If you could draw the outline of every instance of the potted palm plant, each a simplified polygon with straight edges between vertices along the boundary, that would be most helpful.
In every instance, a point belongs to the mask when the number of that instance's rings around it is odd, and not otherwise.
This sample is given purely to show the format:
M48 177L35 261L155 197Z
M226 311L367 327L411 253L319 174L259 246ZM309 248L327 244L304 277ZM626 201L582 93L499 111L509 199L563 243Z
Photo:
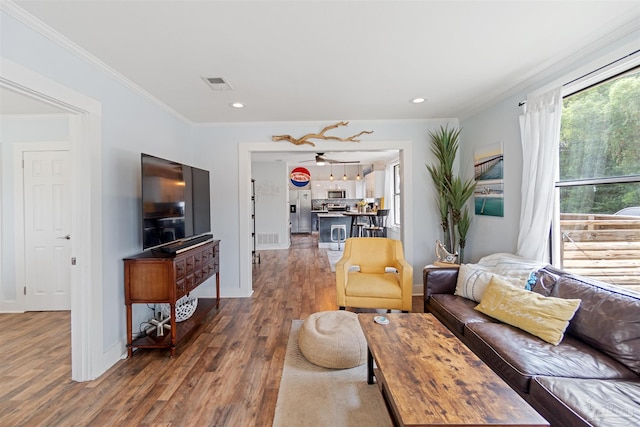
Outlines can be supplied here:
M467 234L469 230L471 219L467 203L475 189L475 181L471 179L464 180L459 176L455 176L453 170L454 162L458 152L460 130L441 126L437 131L430 131L431 149L437 160L435 165L426 165L437 190L436 201L440 215L440 222L443 233L443 245L449 253L459 253L458 261L463 262Z

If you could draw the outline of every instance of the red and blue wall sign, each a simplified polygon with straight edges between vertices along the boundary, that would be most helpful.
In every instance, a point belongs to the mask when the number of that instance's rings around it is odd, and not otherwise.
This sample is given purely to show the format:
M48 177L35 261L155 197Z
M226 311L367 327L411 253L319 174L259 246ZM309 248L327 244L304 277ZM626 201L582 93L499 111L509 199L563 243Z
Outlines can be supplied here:
M296 167L291 171L290 176L290 180L293 185L297 187L304 187L308 185L310 181L310 173L307 168L300 167Z

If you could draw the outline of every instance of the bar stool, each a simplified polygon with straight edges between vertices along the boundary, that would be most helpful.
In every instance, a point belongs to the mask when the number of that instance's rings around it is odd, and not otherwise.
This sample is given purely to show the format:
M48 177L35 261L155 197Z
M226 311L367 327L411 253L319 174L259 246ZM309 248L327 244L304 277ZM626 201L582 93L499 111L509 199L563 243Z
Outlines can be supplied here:
M340 251L340 242L344 243L346 240L346 225L344 224L333 224L331 225L330 234L330 238L331 242L337 242L338 244L338 251ZM337 239L334 239L334 231L336 231L337 229Z
M356 224L357 220L358 217L356 215L352 215L351 217L350 236L351 237L359 237L359 233L360 231L357 226Z
M367 227L371 225L371 223L369 222L364 222L361 220L357 222L356 221L355 227L356 225L357 232L357 236L359 237L363 237L363 230Z
M371 237L386 237L386 221L389 214L389 209L378 209L376 216L372 218L373 225L368 227L364 227L364 231L368 233L366 234Z

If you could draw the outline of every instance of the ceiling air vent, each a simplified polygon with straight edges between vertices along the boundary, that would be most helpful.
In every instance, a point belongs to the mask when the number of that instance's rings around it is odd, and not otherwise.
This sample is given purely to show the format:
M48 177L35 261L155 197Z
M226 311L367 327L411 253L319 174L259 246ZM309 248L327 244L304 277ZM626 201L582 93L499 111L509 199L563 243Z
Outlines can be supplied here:
M202 77L204 81L208 84L211 89L217 91L228 91L232 90L232 89L228 82L222 77Z

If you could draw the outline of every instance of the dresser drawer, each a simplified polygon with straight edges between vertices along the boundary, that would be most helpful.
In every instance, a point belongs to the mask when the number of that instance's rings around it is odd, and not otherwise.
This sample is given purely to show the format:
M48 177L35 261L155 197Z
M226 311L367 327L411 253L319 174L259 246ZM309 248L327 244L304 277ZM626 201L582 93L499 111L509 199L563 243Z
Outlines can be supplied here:
M180 279L185 277L186 273L186 263L185 259L177 259L175 263L175 267L176 279Z

